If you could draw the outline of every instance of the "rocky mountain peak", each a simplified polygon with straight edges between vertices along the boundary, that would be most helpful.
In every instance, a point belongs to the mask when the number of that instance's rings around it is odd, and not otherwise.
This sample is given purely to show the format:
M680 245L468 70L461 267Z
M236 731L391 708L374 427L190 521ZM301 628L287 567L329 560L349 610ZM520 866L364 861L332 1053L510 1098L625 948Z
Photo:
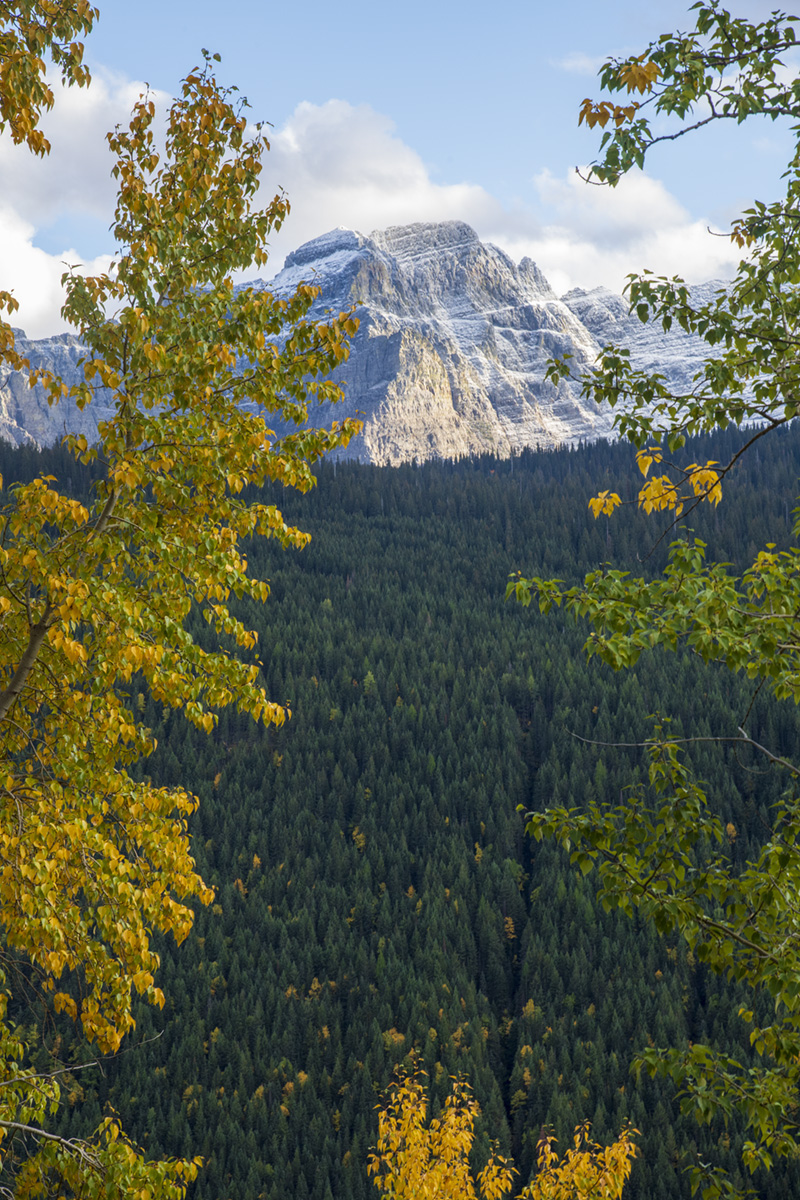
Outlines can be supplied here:
M370 462L389 463L490 452L505 457L527 446L548 447L613 435L611 413L581 398L579 386L567 380L556 387L544 380L549 360L569 353L577 374L592 364L600 346L611 339L630 346L633 360L683 382L700 361L701 345L680 332L668 334L638 322L623 298L600 288L590 292L575 289L559 300L535 262L525 257L518 265L500 248L484 242L462 221L395 226L366 235L347 228L335 229L301 246L287 257L283 269L271 280L256 280L254 286L287 295L303 280L320 288L311 317L357 305L360 324L348 361L337 374L346 398L335 411L315 410L319 425L349 414L361 416L364 432L349 445L348 453ZM0 388L0 436L12 441L54 442L68 429L96 436L96 421L106 415L104 397L81 414L66 404L50 410L40 389L29 390L23 373L9 377ZM82 347L75 337L65 335L40 342L23 342L19 347L33 362L57 370L69 385L79 378Z
M454 220L437 223L424 222L403 226L395 226L371 233L370 241L399 262L403 263L445 254L449 256L462 256L482 245L476 232L464 222Z
M557 299L546 277L533 260L528 257L524 257L519 264L518 271L521 279L534 291L540 294L542 298L549 301Z
M365 240L362 236L353 230L343 227L339 227L305 243L286 257L283 269L299 268L311 264L317 264L338 255L351 255L359 250Z
M543 380L548 360L555 355L570 353L578 367L591 365L598 348L593 337L555 295L537 266L528 259L518 267L503 250L482 242L472 228L459 220L388 228L366 236L340 229L304 247L301 260L295 253L269 285L278 293L291 290L302 278L322 288L314 313L358 304L361 324L348 362L339 373L346 394L344 415L363 414L364 432L350 447L350 453L371 461L391 463L492 452L505 457L530 445L546 446L611 435L610 415L582 401L577 387L566 382L557 388Z

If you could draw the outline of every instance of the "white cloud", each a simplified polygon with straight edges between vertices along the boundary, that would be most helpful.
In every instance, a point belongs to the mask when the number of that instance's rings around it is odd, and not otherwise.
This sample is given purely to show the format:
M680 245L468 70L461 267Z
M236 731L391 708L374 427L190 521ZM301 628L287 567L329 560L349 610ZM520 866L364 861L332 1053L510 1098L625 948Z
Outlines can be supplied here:
M8 134L0 136L0 173L3 179L3 199L38 227L45 225L68 209L102 217L113 212L116 189L110 174L113 162L106 140L106 133L120 123L127 123L133 105L144 88L142 83L95 77L90 88L67 88L51 80L56 96L55 107L43 118L42 127L51 144L51 153L39 159L22 147L14 147Z
M554 62L553 65L569 73L595 77L606 60L606 56L591 56L582 52L575 51Z
M775 74L776 81L779 85L786 86L791 86L795 81L800 71L800 52L796 49L790 49L784 53L781 63L776 67Z
M531 232L498 229L492 238L517 259L525 253L536 261L559 293L575 286L590 288L601 284L620 292L629 273L648 269L658 274L680 274L691 282L730 276L741 256L727 237L711 235L705 220L693 219L661 182L635 170L627 176L613 189L586 184L575 171L560 179L544 171L535 180L542 210L553 215L550 220Z
M468 184L443 185L433 182L421 158L395 135L392 123L366 106L354 107L340 100L321 105L301 104L284 127L273 136L265 187L284 186L293 208L285 227L273 240L273 270L280 269L284 254L307 239L340 225L367 232L393 224L457 218L470 223L484 239L495 242L517 259L527 255L539 263L557 291L603 284L621 291L628 273L647 267L659 273L681 273L693 281L728 275L738 260L729 240L709 235L705 221L693 219L661 182L634 171L614 189L585 184L574 172L560 179L544 171L534 180L539 204L506 209L484 188Z
M628 176L613 190L586 185L574 174L560 178L544 172L535 179L535 198L508 209L483 187L468 183L435 183L421 157L398 137L391 120L370 108L332 99L321 106L302 102L283 126L271 135L272 151L265 157L264 198L283 186L293 207L287 223L272 239L270 274L280 269L285 254L307 240L340 225L366 232L413 221L461 219L517 259L527 254L539 264L557 291L603 284L620 291L628 272L648 267L659 273L682 273L692 281L729 274L736 258L728 239L709 237L704 221L693 218L658 181L638 172ZM99 246L67 231L64 251L50 255L36 245L36 230L69 228L70 219L95 218L110 223L115 202L104 132L126 119L142 85L96 78L88 92L74 89L61 96L47 127L54 147L50 160L39 161L0 138L0 168L7 183L0 207L0 286L13 289L22 306L14 321L35 337L64 329L58 313L63 299L59 281L67 260L95 273L109 263Z
M281 233L272 238L272 268L278 270L286 253L308 239L340 225L365 231L422 220L462 219L478 227L501 211L499 203L482 187L467 183L441 185L433 182L420 156L396 136L392 121L365 105L355 106L337 99L319 105L302 102L282 128L270 136L271 150L265 162L263 193L269 193L283 187L291 203L291 214Z
M66 88L55 82L56 104L41 124L52 146L50 155L38 159L23 147L14 147L8 134L0 135L0 175L3 179L3 193L0 208L0 287L13 292L21 307L11 320L36 338L68 329L59 314L65 297L59 280L69 264L79 264L86 273L105 271L110 261L108 254L98 254L96 246L81 244L65 233L63 249L51 254L36 245L37 235L50 226L68 226L71 221L111 224L117 187L111 176L113 161L105 137L107 131L128 120L130 111L145 85L136 82L95 76L89 89Z
M80 264L86 274L97 274L107 270L111 260L108 256L101 256L88 261L82 260L75 249L66 249L62 255L49 255L33 244L34 227L8 206L4 205L0 207L0 261L2 265L2 287L12 291L21 308L9 318L12 324L23 328L29 337L38 338L48 336L69 328L60 316L60 309L64 301L64 292L60 280L68 266Z

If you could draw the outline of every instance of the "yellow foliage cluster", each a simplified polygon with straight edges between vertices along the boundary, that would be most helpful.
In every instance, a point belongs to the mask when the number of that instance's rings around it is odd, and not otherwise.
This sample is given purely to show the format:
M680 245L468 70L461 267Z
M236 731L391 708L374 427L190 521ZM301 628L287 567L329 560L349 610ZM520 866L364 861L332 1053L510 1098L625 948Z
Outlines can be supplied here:
M53 107L54 95L46 76L46 56L59 68L65 83L83 86L90 82L90 73L83 63L84 45L78 39L83 33L89 33L99 12L85 0L62 0L58 2L14 3L4 0L0 5L0 127L8 130L15 145L25 144L34 154L43 155L49 152L51 145L38 126L42 111Z
M647 55L643 54L635 58L629 59L620 69L620 79L629 93L637 91L641 94L649 93L660 76L661 72L659 66L654 61L646 61Z
M428 1105L423 1072L405 1073L391 1089L387 1104L379 1112L378 1147L368 1156L368 1171L386 1200L486 1200L499 1200L511 1187L514 1169L494 1148L489 1160L475 1181L470 1170L469 1155L474 1138L474 1125L480 1110L464 1081L456 1080L440 1114L427 1122Z
M693 463L681 469L677 479L665 474L647 479L650 467L663 461L663 454L660 446L650 446L637 451L636 458L638 467L647 480L638 493L638 506L648 513L670 511L676 517L680 516L689 501L707 501L716 506L722 499L721 475L716 461L710 460L704 464ZM603 513L610 515L622 502L618 494L607 490L589 500L589 507L596 519Z
M619 128L633 121L640 106L636 100L627 105L621 105L608 101L595 102L590 98L586 98L582 101L579 111L579 124L584 123L590 128L599 125L602 129L610 122ZM646 61L646 54L627 61L620 69L620 81L629 94L635 92L642 94L649 93L660 76L660 70L656 62Z
M632 1163L637 1151L633 1138L638 1131L627 1126L617 1141L606 1147L589 1140L589 1126L587 1122L576 1129L572 1145L560 1161L554 1147L556 1141L551 1135L542 1137L539 1144L537 1173L533 1181L521 1194L520 1200L620 1200L625 1185L630 1175Z
M633 120L639 106L636 101L628 105L618 105L607 101L595 102L587 97L582 103L579 116L579 124L585 122L590 129L599 124L603 128L611 121L617 128Z
M474 1179L468 1163L480 1109L464 1079L455 1078L440 1114L428 1120L428 1099L424 1074L415 1055L411 1054L409 1070L401 1069L379 1113L378 1145L368 1158L368 1169L384 1200L499 1200L510 1192L516 1170L494 1144L487 1164ZM533 1181L519 1193L520 1200L620 1200L636 1153L634 1137L638 1131L626 1126L618 1140L606 1148L590 1140L587 1123L577 1128L572 1145L560 1161L556 1153L554 1137L544 1135L539 1142L537 1172Z
M114 227L119 252L109 273L90 277L67 275L64 314L86 345L84 377L69 394L82 409L101 386L111 389L111 415L99 424L97 445L78 435L64 439L79 460L105 464L91 497L79 503L47 476L8 489L0 520L0 935L7 949L26 956L53 1009L77 1021L102 1053L115 1051L133 1025L132 996L163 1006L151 936L158 931L184 940L192 924L191 900L213 900L192 859L186 823L197 802L187 791L136 781L129 768L156 747L136 700L147 692L210 734L220 708L233 703L256 720L280 725L290 714L261 688L257 638L227 607L234 598L267 599L267 582L250 578L241 540L257 533L300 548L308 537L286 523L277 507L246 499L249 488L273 481L305 490L313 484L312 464L326 451L344 445L359 427L352 419L322 430L307 426L309 406L342 395L327 377L348 356L347 338L358 325L349 311L317 324L306 316L317 292L306 284L279 300L265 291L234 290L234 273L266 262L268 238L289 213L283 196L260 209L256 202L265 138L250 134L240 101L217 83L210 57L189 75L171 106L163 152L156 147L154 102L145 94L136 102L130 124L108 135L119 190ZM4 1019L6 999L0 994L0 1146L5 1178L17 1177L20 1196L51 1187L58 1193L105 1195L103 1162L134 1155L114 1185L114 1195L180 1196L193 1164L145 1164L112 1123L99 1132L89 1151L46 1132L47 1116L58 1106L58 1087L25 1068L26 1048ZM84 0L0 2L0 128L38 153L49 148L36 127L40 111L53 103L43 75L47 56L72 83L88 82L76 33L89 30L97 12ZM184 627L192 606L239 652L202 649ZM0 321L0 363L19 369L12 330ZM43 371L29 373L57 404L68 391L60 379ZM269 425L274 413L294 431L277 440ZM13 312L14 299L2 293L0 306Z
M589 500L589 507L596 519L603 513L609 515L613 512L615 508L621 504L621 500L618 494L605 490L596 497Z
M196 801L181 789L159 789L134 781L124 768L155 745L132 711L122 686L138 674L157 701L179 708L199 728L212 732L217 708L233 702L258 720L280 724L288 714L266 696L258 681L258 663L200 649L182 628L192 604L204 605L208 622L247 652L256 649L256 637L225 606L231 595L264 598L267 584L250 578L237 541L255 531L301 546L305 536L285 524L276 508L239 500L240 485L275 478L305 488L311 484L308 461L348 439L355 427L291 435L274 448L263 415L240 409L243 397L269 411L281 406L277 388L291 388L300 420L304 390L319 394L326 385L300 382L328 371L344 358L347 313L324 328L302 321L314 292L278 302L266 293L233 295L229 272L264 255L264 236L285 216L286 204L277 198L265 213L251 211L249 201L257 186L261 140L245 141L245 124L207 68L190 76L173 107L163 168L153 147L154 104L145 96L137 103L129 130L109 135L121 184L115 229L123 250L113 275L69 278L66 311L88 346L87 381L75 388L76 398L91 399L91 378L116 387L116 413L100 426L101 447L90 448L83 437L66 439L86 462L102 453L109 468L90 507L60 494L50 478L14 488L0 518L3 540L0 742L8 768L2 800L9 818L0 823L0 919L8 943L56 978L80 966L87 986L77 1005L84 1030L104 1050L114 1050L131 1024L130 987L155 1000L150 929L185 937L192 919L183 897L213 898L194 870L184 824ZM258 349L288 324L287 351L270 344L265 370ZM245 380L234 373L240 357L254 364ZM59 380L43 377L55 401L63 390ZM180 470L164 445L179 447ZM205 150L201 163L191 151L199 139ZM116 320L108 322L105 308L117 302Z

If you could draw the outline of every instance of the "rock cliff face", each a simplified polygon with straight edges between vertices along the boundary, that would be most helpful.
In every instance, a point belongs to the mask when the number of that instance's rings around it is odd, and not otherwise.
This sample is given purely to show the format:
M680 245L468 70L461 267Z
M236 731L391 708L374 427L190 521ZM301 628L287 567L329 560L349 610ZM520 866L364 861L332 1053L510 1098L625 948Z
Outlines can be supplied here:
M274 279L253 285L286 294L304 280L322 289L311 313L316 318L358 303L361 324L347 364L337 373L345 388L345 402L332 410L316 409L313 419L318 425L346 415L360 415L365 427L348 449L349 456L384 464L491 452L503 457L529 446L547 447L612 435L611 414L582 399L575 384L550 385L544 379L548 359L570 353L577 373L591 365L601 344L612 339L630 346L636 365L660 370L679 385L697 368L701 346L681 331L665 335L640 324L622 298L601 288L588 293L577 289L560 300L530 258L516 265L502 250L482 242L470 227L458 221L391 228L366 236L341 228L305 244L287 258L284 268ZM22 373L0 382L0 437L16 442L53 443L68 429L95 437L97 424L107 413L103 396L82 414L66 402L50 410L41 389L29 389ZM81 347L76 338L64 335L36 343L19 338L19 348L32 362L57 370L68 384L77 380Z
M689 390L693 377L709 354L709 346L696 336L685 331L675 324L666 334L658 325L642 323L634 313L630 313L626 299L604 288L590 290L574 289L561 297L564 303L602 347L610 342L629 348L632 365L638 369L665 375L671 388L676 391ZM691 298L695 304L707 303L713 300L715 294L725 286L723 281L712 281L691 287Z
M571 353L577 367L589 367L598 349L594 338L554 294L535 264L526 258L518 266L498 248L481 243L474 231L462 222L395 227L366 237L348 230L335 231L312 241L287 258L284 270L268 285L277 292L289 291L302 280L321 286L314 315L359 302L360 327L348 362L338 374L345 383L346 402L335 410L343 415L363 414L364 431L348 448L351 455L380 464L490 452L506 457L526 446L550 446L611 435L610 415L581 400L575 387L566 383L557 389L543 380L548 358Z
M82 411L72 402L66 400L52 407L48 403L46 393L41 386L29 387L30 370L21 372L10 372L4 379L0 374L0 438L16 445L31 444L42 446L54 444L67 432L84 433L90 442L97 439L97 423L109 415L105 389L100 389L94 402ZM36 341L27 339L20 330L16 330L16 349L29 361L31 369L46 368L57 373L69 386L81 379L79 363L85 352L81 343L74 335L66 334Z

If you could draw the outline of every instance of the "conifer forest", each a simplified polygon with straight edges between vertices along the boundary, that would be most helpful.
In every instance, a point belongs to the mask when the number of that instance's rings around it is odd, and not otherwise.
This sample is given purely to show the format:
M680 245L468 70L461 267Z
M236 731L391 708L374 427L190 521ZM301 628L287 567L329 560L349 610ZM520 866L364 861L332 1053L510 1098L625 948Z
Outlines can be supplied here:
M201 798L190 825L198 870L217 893L183 945L159 941L164 1011L143 1005L121 1054L98 1061L65 1017L17 1007L15 1021L39 1028L41 1058L56 1050L71 1066L59 1121L61 1135L83 1135L113 1108L149 1155L204 1156L194 1200L363 1200L377 1194L365 1168L377 1127L376 1108L397 1066L418 1050L437 1106L458 1074L467 1078L482 1109L475 1155L486 1157L491 1138L515 1161L520 1189L530 1177L542 1128L551 1126L563 1145L586 1119L598 1141L615 1137L628 1119L641 1132L628 1200L681 1200L691 1194L685 1167L712 1148L740 1183L741 1132L734 1122L701 1128L684 1116L670 1083L630 1072L636 1050L703 1040L749 1054L739 990L696 962L684 943L599 905L593 871L583 876L556 843L526 838L523 812L559 802L618 801L647 768L641 747L659 714L672 717L671 731L701 738L735 730L747 711L752 739L787 754L798 745L798 712L753 692L746 678L706 667L692 654L643 653L635 670L617 674L582 653L586 630L570 616L504 603L505 584L515 569L576 581L602 561L634 572L662 570L667 544L634 506L595 521L586 499L632 475L630 447L601 443L576 449L394 468L323 462L316 487L305 496L268 488L269 499L313 538L301 552L255 538L246 549L253 573L272 582L267 605L242 600L239 615L258 634L264 686L293 712L285 726L264 728L227 708L211 738L155 702L134 676L132 700L159 743L138 769L158 783L184 786ZM745 455L727 485L725 505L692 514L695 535L713 543L715 557L741 567L777 528L790 538L800 462L800 432L794 424ZM710 740L693 744L688 758L724 809L730 857L743 862L755 852L783 782L748 749ZM90 490L93 471L59 449L42 453L0 445L0 469L7 485L45 471L76 497ZM800 1195L798 1164L781 1162L753 1184L766 1200ZM697 455L727 461L742 435L726 431L701 440ZM196 638L212 637L198 614Z

